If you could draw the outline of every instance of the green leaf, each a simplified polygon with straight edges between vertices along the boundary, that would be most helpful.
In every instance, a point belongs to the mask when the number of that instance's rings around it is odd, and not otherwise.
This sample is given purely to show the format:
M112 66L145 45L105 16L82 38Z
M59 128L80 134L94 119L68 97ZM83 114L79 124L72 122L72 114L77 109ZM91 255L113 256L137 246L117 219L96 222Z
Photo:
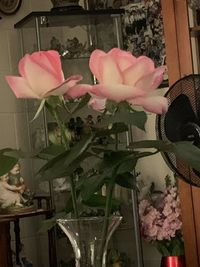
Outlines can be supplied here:
M143 140L145 141L140 141L134 142L129 145L129 147L134 149L147 148L154 148L159 150L160 151L172 151L173 147L173 144L169 142L160 140Z
M110 112L112 115L117 109L118 104L114 101L110 100L107 100L106 103L106 110Z
M18 158L6 156L2 154L0 154L0 176L1 176L9 172L15 165L18 162Z
M127 161L129 159L135 159L135 152L131 151L124 151L120 150L122 151L111 151L104 154L104 158L99 165L99 169L100 171L103 170L103 172L106 172L108 176L112 176L112 175L114 171L117 172L117 167L119 167L122 163L123 162ZM133 163L134 165L134 162Z
M129 172L125 172L125 173L117 175L115 180L117 184L123 187L130 189L135 189L136 187L136 183L135 176Z
M176 142L178 143L173 143L173 145L172 152L180 159L187 163L191 167L200 172L200 149L196 146L195 146L190 142Z
M84 201L85 200L81 201L84 202L82 203L90 207L105 207L106 201L106 197L99 194L95 194L91 196L88 200ZM112 204L111 202L112 210L119 210L120 202L119 200L113 199L112 200Z
M104 153L110 153L114 150L105 148L98 146L100 147L97 146L95 146L91 148L92 151L97 154Z
M8 148L5 148L0 150L0 154L4 154L3 155L19 159L19 158L23 158L25 157L24 152L23 152L20 150Z
M66 158L65 163L64 161L65 166L67 166L71 163L78 157L88 149L88 148L91 144L93 140L94 136L95 135L92 134L88 135L82 138L82 140L81 140L75 145L71 148L69 152L67 157Z
M98 170L98 173L91 176L85 179L82 185L81 190L81 195L82 197L85 201L89 199L92 195L98 191L105 182L111 178L116 176L122 172L127 172L126 168L128 165L131 170L135 167L134 166L135 152L131 151L115 151L107 150L102 160L97 163L94 167L95 170ZM126 166L121 165L124 162L126 162ZM97 153L101 153L102 151L103 150L98 151L97 149ZM132 164L129 163L132 161Z
M93 194L97 192L102 186L104 183L104 181L107 176L106 172L101 174L96 174L89 177L84 181L81 187L81 193L80 193L83 200L84 201L86 202L87 201L91 198Z
M126 124L119 122L121 123L115 123L111 125L113 126L109 129L94 127L93 128L94 132L95 130L95 136L99 137L102 136L109 136L113 134L121 133L129 131L128 130L128 126Z
M38 173L39 174L41 175L41 179L45 180L49 180L57 178L67 176L65 175L70 175L80 164L82 160L92 155L89 153L85 153L87 150L93 139L93 135L89 135L84 137L84 138L71 148L71 150L65 152L52 159L41 168Z
M108 115L103 118L101 123L102 127L103 125L107 125L111 123L125 123L128 125L133 125L137 127L142 130L145 130L145 125L147 118L147 116L145 112L141 111L135 111L133 112L116 112L115 115L111 115L111 116Z
M39 117L39 116L45 105L45 103L46 99L42 99L41 103L40 103L39 107L36 112L32 120L30 121L32 122Z
M57 178L71 176L78 167L79 169L81 162L87 158L92 156L92 154L88 152L85 152L74 160L71 164L67 166L65 165L65 161L67 156L67 152L64 153L51 160L40 169L37 175L38 175L41 180L51 180Z
M156 240L155 245L157 249L161 254L161 255L166 256L170 256L171 254L167 247L165 245L162 241L157 241Z
M50 96L46 99L45 104L48 109L49 109L50 106L52 110L57 108L58 107L62 107L63 96Z
M157 150L156 152L147 152L149 151L145 152L138 152L136 156L137 160L138 159L146 157L151 156L161 151Z
M183 255L182 252L182 247L180 243L180 241L179 243L177 239L175 242L173 242L172 246L171 255L176 256Z
M126 158L122 160L122 163L120 163L118 168L117 169L116 173L118 174L122 174L126 172L131 172L133 171L135 167L137 162L137 158L136 158L133 153L131 156L126 159Z
M52 144L41 151L36 155L35 156L36 158L45 159L43 160L48 160L52 159L57 156L61 154L65 151L65 148L61 145L56 145Z
M81 109L87 105L91 97L89 94L86 94L86 95L82 97L78 104L79 105L76 105L74 109L73 108L72 113L74 113Z

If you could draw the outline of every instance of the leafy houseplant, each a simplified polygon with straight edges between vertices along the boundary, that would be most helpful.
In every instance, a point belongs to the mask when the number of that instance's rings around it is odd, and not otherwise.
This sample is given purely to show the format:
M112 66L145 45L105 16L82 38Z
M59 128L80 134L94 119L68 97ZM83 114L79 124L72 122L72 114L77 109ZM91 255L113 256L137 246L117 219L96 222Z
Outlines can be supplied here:
M167 111L167 99L153 94L161 82L165 70L164 67L155 68L152 60L147 57L143 56L137 58L127 52L115 48L106 53L100 50L96 50L92 52L89 63L90 69L99 82L95 85L81 84L82 75L74 75L65 80L62 70L59 54L55 51L43 51L24 56L19 63L19 77L7 76L6 80L15 94L19 98L32 98L42 101L34 119L38 117L41 110L45 107L56 121L61 133L61 144L49 146L37 155L48 162L39 170L38 174L42 180L50 180L61 177L68 179L71 189L71 197L66 207L65 213L73 210L73 216L78 219L81 215L79 210L80 204L104 207L103 225L96 266L101 266L109 226L109 217L116 201L112 197L115 184L133 189L135 176L133 171L139 159L145 157L150 156L161 151L171 151L186 161L194 168L200 171L200 150L189 142L168 143L157 140L152 140L133 142L128 149L122 149L119 145L119 134L127 132L129 125L133 125L144 131L147 118L146 112L135 110L136 105L147 111L158 114ZM72 147L66 135L66 126L62 116L64 111L70 116L88 105L99 113L101 121L91 126ZM111 139L111 145L105 147L98 143L98 139L106 136ZM85 168L86 162L97 159L91 168ZM106 197L100 194L101 188L106 184ZM71 107L73 100L75 107ZM80 168L84 170L79 172Z
M182 233L181 209L180 204L180 200L178 195L178 191L177 184L172 182L169 176L166 176L165 181L165 189L161 191L156 190L153 182L147 193L140 199L139 204L140 227L142 236L145 241L155 246L161 254L163 256L177 256L184 255L184 245Z

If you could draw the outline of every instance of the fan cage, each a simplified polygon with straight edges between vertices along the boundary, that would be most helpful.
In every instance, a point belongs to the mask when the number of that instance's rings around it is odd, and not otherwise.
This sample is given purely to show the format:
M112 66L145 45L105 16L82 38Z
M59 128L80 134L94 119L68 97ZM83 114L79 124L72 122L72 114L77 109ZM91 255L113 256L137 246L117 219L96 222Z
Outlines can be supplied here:
M200 118L200 75L196 74L190 74L192 75L186 76L179 80L170 87L165 96L168 100L169 106L180 94L184 94L188 97L194 112L197 118ZM173 153L167 152L162 152L162 156L169 167L173 172L188 183L192 185L200 187L200 173L195 171L187 164L183 161L177 158ZM160 114L162 115L157 115L156 120L156 130L157 138L161 140L170 142L167 137L165 131L165 118L166 114ZM179 141L184 141L183 139ZM184 112L183 115L184 117Z

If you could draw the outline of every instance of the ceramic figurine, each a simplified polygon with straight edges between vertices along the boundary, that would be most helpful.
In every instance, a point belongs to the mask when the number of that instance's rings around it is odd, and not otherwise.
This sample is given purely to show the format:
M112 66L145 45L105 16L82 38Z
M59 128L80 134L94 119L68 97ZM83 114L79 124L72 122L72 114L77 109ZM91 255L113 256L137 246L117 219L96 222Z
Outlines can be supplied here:
M0 177L0 211L5 209L11 211L15 209L24 208L30 207L33 203L33 194L26 186L23 178L20 173L20 165L18 162L10 171L10 172Z
M8 208L12 206L19 207L23 207L22 200L23 200L22 197L21 193L23 190L23 186L10 185L8 182L9 178L8 174L6 174L0 177L0 208L4 209Z

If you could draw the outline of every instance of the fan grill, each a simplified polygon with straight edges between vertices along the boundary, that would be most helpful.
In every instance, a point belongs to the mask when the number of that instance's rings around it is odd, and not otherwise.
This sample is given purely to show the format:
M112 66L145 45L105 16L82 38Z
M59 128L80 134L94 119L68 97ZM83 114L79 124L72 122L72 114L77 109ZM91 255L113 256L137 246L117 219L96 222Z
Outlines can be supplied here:
M173 85L169 89L165 96L168 99L169 105L179 96L182 94L186 95L189 99L193 110L199 123L200 113L200 75L193 74L183 78L179 80ZM184 162L181 160L177 159L173 153L165 153L164 151L163 156L166 162L170 168L174 172L188 183L200 187L200 174L191 168ZM165 114L157 116L156 126L156 130L157 136L160 140L169 141L166 135L165 130ZM183 139L179 141L184 141ZM197 124L200 126L200 123ZM184 106L183 109L184 111ZM184 112L183 115L184 117Z

